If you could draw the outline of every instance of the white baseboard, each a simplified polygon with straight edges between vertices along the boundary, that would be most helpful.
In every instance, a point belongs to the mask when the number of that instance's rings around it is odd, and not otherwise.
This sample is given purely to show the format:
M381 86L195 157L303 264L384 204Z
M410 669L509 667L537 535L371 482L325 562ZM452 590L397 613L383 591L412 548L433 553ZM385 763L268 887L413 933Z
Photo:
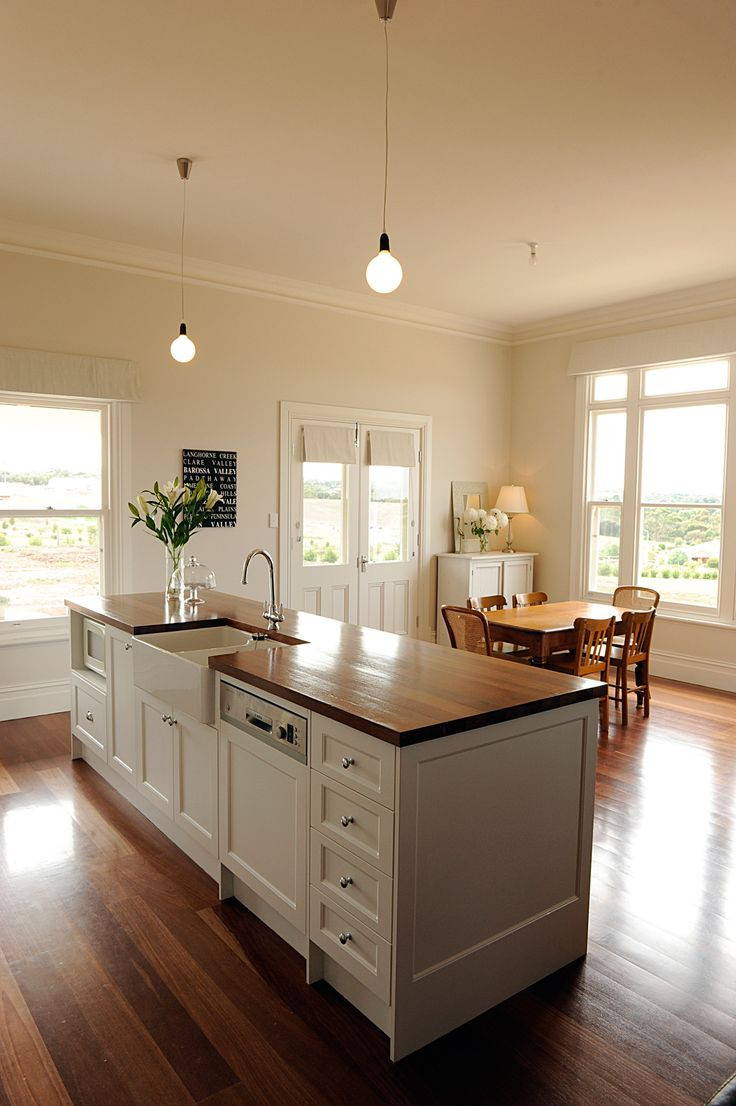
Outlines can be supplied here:
M54 681L14 685L0 687L0 721L31 717L44 714L64 712L70 710L70 684L68 678Z
M677 681L736 693L736 663L698 658L676 653L657 650L653 650L651 654L650 668L653 675Z

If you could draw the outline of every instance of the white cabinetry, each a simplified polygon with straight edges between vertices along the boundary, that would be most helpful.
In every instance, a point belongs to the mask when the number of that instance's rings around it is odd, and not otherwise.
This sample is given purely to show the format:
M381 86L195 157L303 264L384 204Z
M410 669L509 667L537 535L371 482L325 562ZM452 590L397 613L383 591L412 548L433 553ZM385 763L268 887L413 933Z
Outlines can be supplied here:
M220 862L302 934L306 934L306 890L308 811L308 770L306 765L223 720L220 727Z
M173 718L166 705L146 692L136 689L135 695L138 747L138 774L136 784L138 791L160 810L172 818L173 802Z
M106 694L103 681L101 686L73 671L71 685L71 714L73 735L93 752L105 760L107 755L107 711Z
M218 853L217 836L218 817L217 810L217 730L183 714L179 714L172 728L174 747L174 821L191 837L215 857Z
M308 973L312 981L320 975L319 963L312 949L316 947L341 969L388 1005L391 985L395 794L396 750L392 745L313 712L312 719L310 869L310 947ZM324 975L339 986L323 960Z
M466 606L468 597L503 594L509 607L515 594L533 590L533 568L535 553L493 553L481 554L438 554L437 631L437 643L450 646L449 640L441 613L442 605Z
M136 782L137 790L210 854L217 856L217 731L183 714L177 714L170 706L136 687L135 694L138 745L137 754L138 768Z
M107 692L109 712L108 725L109 735L108 764L124 778L135 784L137 755L132 647L132 636L113 627L107 627Z

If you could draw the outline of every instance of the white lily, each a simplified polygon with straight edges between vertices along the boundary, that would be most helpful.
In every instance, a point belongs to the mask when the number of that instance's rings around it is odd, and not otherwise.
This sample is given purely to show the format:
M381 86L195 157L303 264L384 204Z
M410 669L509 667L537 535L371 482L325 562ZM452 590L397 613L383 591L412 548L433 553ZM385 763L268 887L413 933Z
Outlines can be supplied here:
M205 503L206 510L212 510L215 505L223 499L222 495L213 488L210 492Z

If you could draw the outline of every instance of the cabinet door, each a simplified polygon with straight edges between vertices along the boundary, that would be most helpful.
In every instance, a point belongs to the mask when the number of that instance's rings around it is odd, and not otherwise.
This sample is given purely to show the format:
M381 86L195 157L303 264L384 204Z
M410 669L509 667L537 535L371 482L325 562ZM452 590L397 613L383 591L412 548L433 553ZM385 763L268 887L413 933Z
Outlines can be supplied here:
M217 730L180 713L173 728L174 740L174 821L210 853L217 856Z
M106 695L83 678L73 674L71 684L72 701L71 708L72 733L93 752L105 759L107 750L107 714Z
M508 605L512 606L512 595L532 591L532 558L515 560L507 560L504 565L504 592Z
M132 636L109 626L106 635L108 649L107 672L109 719L108 762L120 775L134 783L136 774L136 752L137 748L133 675Z
M171 713L164 703L145 692L135 689L136 723L138 746L138 757L137 790L171 818L173 805L173 726L170 721Z
M222 721L220 733L220 779L219 798L220 820L220 859L223 865L237 876L286 919L302 934L306 932L308 806L308 768L276 749Z
M502 564L500 560L496 561L474 560L472 566L469 595L478 597L497 594L501 593L502 577ZM507 595L508 600L510 605L510 600Z

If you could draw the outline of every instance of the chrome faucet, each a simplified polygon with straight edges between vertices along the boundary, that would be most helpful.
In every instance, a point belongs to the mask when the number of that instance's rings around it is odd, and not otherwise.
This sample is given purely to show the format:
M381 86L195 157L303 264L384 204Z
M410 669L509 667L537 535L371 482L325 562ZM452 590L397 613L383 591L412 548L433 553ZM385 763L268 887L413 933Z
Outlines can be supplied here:
M263 549L254 549L247 556L243 566L242 583L246 585L249 566L254 557L260 555L264 557L268 565L269 577L269 598L264 603L263 617L267 620L269 629L277 629L279 624L284 618L283 605L276 602L275 589L275 570L273 560L269 552Z

